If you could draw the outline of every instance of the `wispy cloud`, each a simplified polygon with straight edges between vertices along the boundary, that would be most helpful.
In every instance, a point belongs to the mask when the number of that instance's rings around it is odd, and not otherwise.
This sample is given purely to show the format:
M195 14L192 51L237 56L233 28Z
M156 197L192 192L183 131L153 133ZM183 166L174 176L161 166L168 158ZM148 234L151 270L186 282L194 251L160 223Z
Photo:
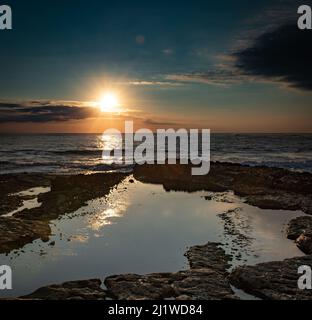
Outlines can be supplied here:
M252 80L248 77L235 71L224 69L218 69L204 72L197 72L181 74L172 74L167 76L168 79L173 81L185 83L198 83L211 85L222 86L226 86L238 84L244 82Z
M165 79L161 78L158 80L132 80L125 82L123 82L117 83L123 85L136 86L151 87L155 86L160 87L174 87L183 85L182 83L178 83L173 81L167 81L171 79Z

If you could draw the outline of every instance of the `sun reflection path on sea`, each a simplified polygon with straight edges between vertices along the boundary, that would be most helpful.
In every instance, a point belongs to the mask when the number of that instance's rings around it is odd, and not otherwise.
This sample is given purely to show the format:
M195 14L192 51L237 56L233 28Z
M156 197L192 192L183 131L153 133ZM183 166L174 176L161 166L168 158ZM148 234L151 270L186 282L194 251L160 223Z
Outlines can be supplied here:
M121 136L117 133L112 132L110 133L104 133L101 137L101 148L103 152L102 157L104 163L106 164L119 163L121 164L123 159L122 155L123 145L123 141ZM115 150L114 153L110 151Z

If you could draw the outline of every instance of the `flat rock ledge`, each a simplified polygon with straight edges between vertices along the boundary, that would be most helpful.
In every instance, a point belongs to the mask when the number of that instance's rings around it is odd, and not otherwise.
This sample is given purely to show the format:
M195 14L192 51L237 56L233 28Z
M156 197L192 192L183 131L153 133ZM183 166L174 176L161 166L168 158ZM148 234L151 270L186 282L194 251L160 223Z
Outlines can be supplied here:
M300 290L298 287L298 281L300 276L298 273L299 266L306 265L312 267L312 255L289 259L278 262L272 262L264 263L253 266L244 266L236 268L230 275L230 283L237 288L241 289L250 294L262 299L269 300L312 300L312 290Z
M220 271L222 273L226 273L226 270L232 266L228 263L233 259L230 255L225 254L224 250L220 246L222 245L218 243L209 243L205 245L200 245L191 247L185 254L188 260L191 270L200 269L207 269L207 268Z
M287 235L288 239L295 240L295 242L300 250L302 251L306 254L312 254L312 217L306 216L301 216L290 221L288 225L287 231Z
M29 295L18 298L21 299L50 299L54 300L63 299L77 299L94 300L101 299L130 300L164 300L168 299L185 300L228 300L237 299L234 294L227 279L228 275L226 269L231 258L215 243L208 243L207 245L194 247L190 248L186 254L190 262L190 270L173 273L157 273L145 275L128 274L112 276L105 279L106 290L101 288L101 280L92 280L68 282L60 285L53 285L41 288Z
M15 249L19 249L28 243L40 238L45 242L49 240L51 232L50 226L45 222L40 221L26 220L9 217L4 218L0 216L0 254L7 253Z
M29 295L23 296L18 299L23 300L105 300L106 296L106 291L101 288L102 282L100 279L90 279L92 280L87 280L67 282L60 285L53 285L41 288Z

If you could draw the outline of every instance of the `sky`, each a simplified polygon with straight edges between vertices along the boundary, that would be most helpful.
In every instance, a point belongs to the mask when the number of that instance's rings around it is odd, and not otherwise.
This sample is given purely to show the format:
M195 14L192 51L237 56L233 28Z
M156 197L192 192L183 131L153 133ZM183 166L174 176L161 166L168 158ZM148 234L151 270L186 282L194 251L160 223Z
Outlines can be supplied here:
M62 0L0 0L0 4L10 5L13 13L13 30L0 30L0 132L26 133L53 132L102 132L109 127L123 130L124 120L133 120L136 128L206 128L216 132L312 132L312 30L299 30L297 26L298 15L297 10L302 1L292 0L235 1L229 0L142 1ZM106 94L113 95L118 101L118 109L103 113L102 97ZM312 5L311 0L303 3Z

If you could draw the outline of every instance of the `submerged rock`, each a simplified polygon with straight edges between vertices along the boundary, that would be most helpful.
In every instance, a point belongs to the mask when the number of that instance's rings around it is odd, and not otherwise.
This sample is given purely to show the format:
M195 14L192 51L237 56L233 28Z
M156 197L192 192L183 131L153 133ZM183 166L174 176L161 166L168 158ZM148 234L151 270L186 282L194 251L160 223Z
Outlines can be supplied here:
M295 240L296 243L299 249L301 249L304 253L308 254L312 254L312 217L306 216L301 216L290 221L288 225L287 231L287 235L288 239Z
M312 255L289 259L278 262L272 262L264 263L253 266L244 266L236 268L230 275L230 282L236 287L259 298L273 300L312 300L312 290L300 290L298 287L298 281L300 276L298 273L299 266L305 265L312 266Z
M75 281L70 282L66 282L60 285L52 285L45 287L40 288L33 293L19 298L19 299L24 300L24 299L29 300L29 299L36 300L105 300L106 296L105 290L101 288L102 281L98 279L93 279L89 280Z
M26 244L31 242L37 239L41 239L44 241L48 241L51 231L49 224L45 222L38 221L17 219L11 217L1 218L0 216L0 253L8 253L14 249L18 249L22 247Z
M220 245L213 243L206 244L208 245L191 247L186 254L190 263L190 270L173 273L157 273L145 275L128 274L109 277L104 280L109 293L113 299L124 300L132 300L151 299L162 300L167 299L188 300L214 300L235 299L233 292L227 279L228 274L226 270L231 257L225 254L224 250L218 247Z

